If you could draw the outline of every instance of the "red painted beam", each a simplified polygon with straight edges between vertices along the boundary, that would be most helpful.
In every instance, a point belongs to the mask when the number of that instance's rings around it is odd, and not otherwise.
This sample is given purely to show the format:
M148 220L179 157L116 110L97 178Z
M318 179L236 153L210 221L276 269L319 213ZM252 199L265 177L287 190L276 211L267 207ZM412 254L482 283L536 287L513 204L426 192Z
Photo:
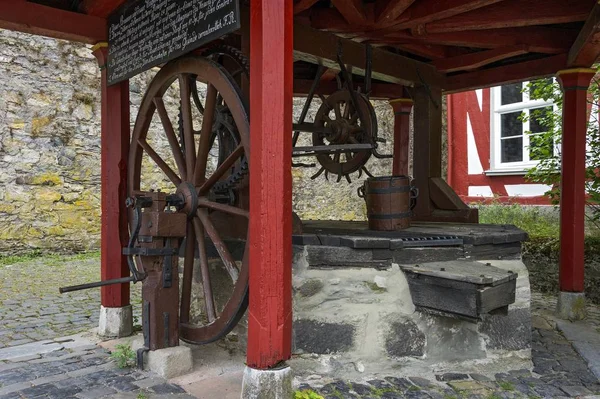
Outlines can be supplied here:
M554 24L585 21L594 4L594 0L505 0L505 1L452 17L426 24L424 30L430 33L513 27Z
M568 65L571 66L590 67L594 63L600 54L600 5L596 4L585 23L569 52L568 59Z
M128 222L128 214L125 202L127 195L127 162L129 150L130 134L129 81L125 81L111 86L107 86L107 73L106 66L108 50L106 44L100 44L94 47L94 53L101 69L101 206L102 210L101 223L101 279L106 280L130 276L126 258L122 253L122 248L127 246L129 237ZM130 304L130 284L121 284L101 287L101 302L103 307L122 307Z
M586 152L587 116L587 88L596 71L593 69L581 68L561 71L557 75L563 91L562 141L561 146L561 188L560 211L560 253L559 266L560 292L584 292L584 240Z
M372 83L370 97L372 99L381 99L400 98L403 94L403 86L395 84L377 83ZM313 82L311 80L303 79L294 79L294 96L302 97L307 95ZM316 89L315 94L329 95L338 90L337 82L333 81L321 81L318 88ZM355 82L354 87L359 86L364 89L364 84Z
M370 32L366 34L373 41L401 45L408 43L419 44L433 44L451 46L486 48L495 48L518 45L525 45L533 52L555 54L567 52L578 34L577 30L571 29L540 27L519 27L514 28L490 29L432 34L426 33L420 34L415 31L411 32L406 30L394 32L384 30Z
M291 357L292 313L291 275L292 249L292 185L291 176L293 73L293 3L288 0L251 0L250 31L250 62L252 66L250 73L250 130L250 199L249 244L249 299L247 365L252 368L263 369L271 368Z
M110 15L116 9L126 2L126 0L83 0L80 5L80 10L86 14L96 16L104 19Z
M415 0L376 0L375 5L375 18L378 23L382 23L394 21L400 16L413 4Z
M49 7L25 1L0 1L0 28L49 37L92 44L107 40L107 25L104 19Z
M567 54L561 54L540 59L470 72L447 77L445 85L443 87L445 94L464 91L516 82L536 78L540 78L554 75L559 70L565 68L567 59Z
M398 26L403 28L415 26L419 24L423 24L450 17L467 12L496 3L503 0L419 0L408 9L397 21L400 22Z
M366 18L365 11L363 5L362 0L330 0L335 7L350 24L363 24L366 22Z
M463 70L471 70L508 58L524 54L528 52L527 47L522 45L516 45L473 53L437 60L433 62L434 66L440 71L443 71L447 73Z

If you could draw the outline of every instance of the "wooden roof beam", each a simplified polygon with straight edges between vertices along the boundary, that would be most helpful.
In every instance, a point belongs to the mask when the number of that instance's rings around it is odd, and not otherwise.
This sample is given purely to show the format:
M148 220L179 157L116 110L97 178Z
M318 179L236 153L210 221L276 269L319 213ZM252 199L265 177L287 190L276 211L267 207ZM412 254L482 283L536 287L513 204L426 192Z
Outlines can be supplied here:
M66 40L94 44L107 40L107 29L106 20L95 17L45 6L20 0L21 1L8 1L0 2L0 28Z
M405 10L409 8L415 0L375 0L375 19L378 23L382 23L389 22L393 21L403 14Z
M79 7L81 11L89 15L96 16L102 18L106 18L115 10L127 0L82 0Z
M358 25L365 24L367 20L364 9L363 5L362 0L330 0L335 7L342 15L347 22L352 25Z
M467 12L496 3L503 0L420 0L412 5L397 21L400 23L396 27L403 28L407 28L431 22Z
M451 46L486 48L494 48L517 45L527 45L531 52L554 54L564 53L568 51L577 34L578 30L542 27L519 27L517 28L507 28L428 34L413 36L406 32L387 33L377 37L382 43L387 40L391 43L427 43Z
M364 75L366 48L364 44L340 38L333 34L316 30L302 24L294 24L294 59L323 65L333 69L339 69L336 59L338 51L338 43L341 43L342 57L345 64L353 66L353 74ZM378 48L372 48L372 72L373 79L410 86L422 80L432 86L443 87L445 77L431 65Z
M568 66L589 67L594 63L600 54L600 4L596 4L593 9L576 39L568 54Z
M527 80L532 79L536 79L555 75L557 71L566 68L567 62L567 54L561 54L535 60L518 63L454 75L446 78L445 94L471 90Z
M428 33L434 33L511 27L541 25L565 23L581 21L585 21L594 4L594 0L506 0L489 6L441 20L426 24L423 29Z
M448 73L463 70L472 70L504 59L523 54L528 52L527 47L522 45L517 45L478 52L437 60L433 62L433 63L438 70Z

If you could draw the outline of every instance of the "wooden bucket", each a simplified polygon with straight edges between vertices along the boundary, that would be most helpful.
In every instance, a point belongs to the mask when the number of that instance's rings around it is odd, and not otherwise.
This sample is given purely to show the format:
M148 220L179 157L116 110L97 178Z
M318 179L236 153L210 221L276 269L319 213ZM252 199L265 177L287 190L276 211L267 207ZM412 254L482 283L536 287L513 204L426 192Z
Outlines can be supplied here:
M410 185L410 178L407 176L387 176L383 177L372 177L367 179L362 187L359 187L358 192L359 197L364 198L366 202L369 230L390 231L404 229L410 227L410 219L412 215L412 210L416 204L416 199L418 195L418 190Z

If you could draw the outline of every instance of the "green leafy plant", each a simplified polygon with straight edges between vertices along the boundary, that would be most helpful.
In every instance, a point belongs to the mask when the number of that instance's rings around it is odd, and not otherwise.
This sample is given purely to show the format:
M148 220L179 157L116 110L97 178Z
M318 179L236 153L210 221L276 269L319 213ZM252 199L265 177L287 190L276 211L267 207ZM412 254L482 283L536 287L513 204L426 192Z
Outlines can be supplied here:
M136 362L136 353L132 349L130 345L126 344L117 344L114 351L111 353L110 357L115 360L119 368L126 368L135 366Z
M306 390L299 390L295 391L294 395L294 399L323 399L325 398L314 391L309 389L304 389Z
M148 398L146 394L144 393L146 392L139 392L136 397L136 399L146 399Z
M554 204L558 204L560 199L561 157L560 145L562 137L562 91L558 82L551 79L545 79L530 82L525 89L530 92L530 100L552 100L556 107L546 107L532 110L528 117L530 121L534 120L541 126L545 128L545 132L531 137L533 146L530 147L531 158L539 160L538 164L529 170L526 176L529 181L550 185L551 189L545 193ZM596 74L591 83L588 90L588 109L589 117L587 125L586 145L586 165L587 193L586 204L591 212L586 213L587 218L596 228L600 229L600 131L598 109L600 102L600 75Z
M498 382L499 387L505 391L514 391L515 389L514 385L512 383L505 381L501 381L503 382Z

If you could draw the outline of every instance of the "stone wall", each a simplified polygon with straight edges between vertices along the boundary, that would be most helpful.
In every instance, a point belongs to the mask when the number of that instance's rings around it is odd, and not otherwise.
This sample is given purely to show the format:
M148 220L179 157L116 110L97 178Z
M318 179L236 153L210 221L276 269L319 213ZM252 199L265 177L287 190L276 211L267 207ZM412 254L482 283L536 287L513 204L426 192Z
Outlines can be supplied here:
M24 252L40 249L44 251L77 251L97 248L99 243L100 219L100 115L99 70L89 46L2 30L0 32L0 254ZM293 168L294 196L294 209L302 219L328 219L361 220L365 218L364 202L355 193L366 176L359 178L354 173L351 185L344 180L337 184L335 175L327 181L323 174L314 180L309 179L319 168ZM152 70L131 79L131 119L132 127L144 91L156 70ZM390 140L393 127L393 113L387 102L373 102L377 112L380 136ZM391 170L390 161L372 158L366 166L375 175L387 175ZM144 164L143 177L152 186L161 186L164 179L150 164ZM294 99L294 118L299 116L304 99ZM159 147L166 140L153 130L154 144ZM388 144L379 146L382 153L391 153L391 139ZM312 120L318 104L314 104L306 120ZM299 162L314 163L314 158L294 159ZM168 108L176 107L176 102L167 100Z

